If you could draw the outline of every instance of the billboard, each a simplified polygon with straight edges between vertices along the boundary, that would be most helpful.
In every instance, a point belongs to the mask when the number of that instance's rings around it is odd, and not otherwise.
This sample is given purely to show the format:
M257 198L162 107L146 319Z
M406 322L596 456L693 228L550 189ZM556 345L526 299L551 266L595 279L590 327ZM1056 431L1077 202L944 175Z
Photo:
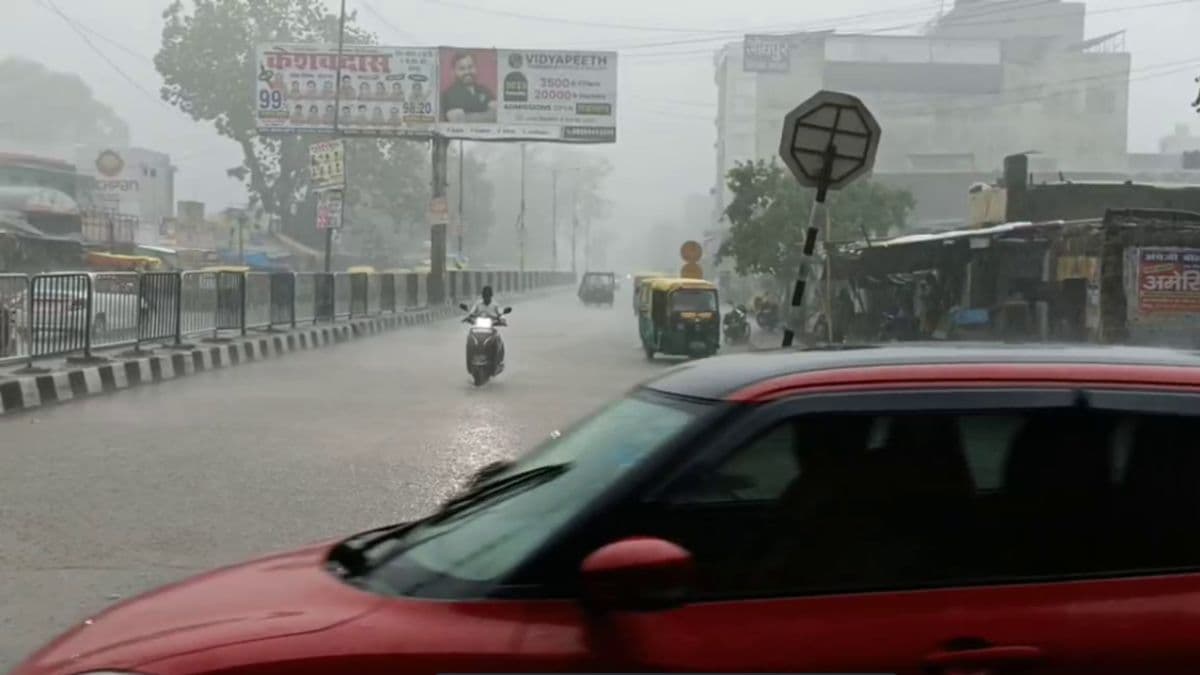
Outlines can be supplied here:
M258 132L332 134L336 117L340 132L368 136L432 136L485 140L533 140L587 143L612 143L616 137L617 53L611 52L556 50L507 50L491 48L344 46L339 83L339 59L336 46L270 43L257 46L254 107Z
M1159 247L1137 249L1137 313L1142 316L1188 313L1200 313L1200 249Z
M581 142L616 142L617 56L615 52L544 50L471 49L443 47L439 49L439 133L449 137L483 140L539 140Z
M759 73L786 73L790 71L790 48L788 36L766 35L745 35L743 42L743 71Z
M256 126L260 133L333 133L335 120L342 133L375 136L430 135L438 116L436 105L437 50L432 48L370 46L352 45L343 48L339 83L337 47L330 45L270 43L258 45L256 51L255 104Z

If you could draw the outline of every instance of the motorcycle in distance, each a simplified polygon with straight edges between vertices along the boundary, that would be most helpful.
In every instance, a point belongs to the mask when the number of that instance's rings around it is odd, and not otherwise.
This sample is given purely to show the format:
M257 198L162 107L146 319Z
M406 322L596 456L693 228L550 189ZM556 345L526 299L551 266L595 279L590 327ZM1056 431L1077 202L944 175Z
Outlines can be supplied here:
M748 318L748 309L743 305L735 305L733 310L724 316L723 320L724 336L727 344L740 344L746 342L750 336L750 326Z
M503 317L512 311L512 307L504 307L501 317L495 317L470 314L462 320L470 325L467 337L466 350L466 364L468 373L472 376L475 386L481 386L504 370L505 348L497 328L507 325ZM470 308L465 304L459 304L462 310L470 312Z

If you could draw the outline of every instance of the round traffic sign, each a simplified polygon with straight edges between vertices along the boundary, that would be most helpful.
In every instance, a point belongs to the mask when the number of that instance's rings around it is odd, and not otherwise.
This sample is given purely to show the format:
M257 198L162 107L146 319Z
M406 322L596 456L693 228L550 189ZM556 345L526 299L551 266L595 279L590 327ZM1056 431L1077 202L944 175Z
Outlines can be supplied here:
M680 274L680 278L695 279L703 279L703 270L701 266L694 262L687 262L681 267Z
M695 263L699 261L702 255L702 248L700 244L693 240L688 240L681 246L680 253L682 259L688 263Z
M874 163L881 132L879 124L861 100L851 95L822 89L785 116L780 145L780 156L801 185L834 189L840 188L871 169Z

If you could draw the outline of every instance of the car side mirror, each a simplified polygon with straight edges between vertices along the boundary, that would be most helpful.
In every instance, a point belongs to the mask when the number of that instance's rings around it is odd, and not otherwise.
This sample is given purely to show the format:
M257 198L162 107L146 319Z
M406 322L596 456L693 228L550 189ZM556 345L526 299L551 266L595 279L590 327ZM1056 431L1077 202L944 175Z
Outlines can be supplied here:
M632 537L609 544L593 552L582 563L581 571L584 603L595 609L617 611L647 611L672 607L681 603L694 578L694 564L691 554L680 546L665 540L649 537Z
M507 315L511 313L513 308L509 307L505 307L503 310L503 314Z
M469 311L469 307L464 303L459 303L459 308L464 311Z

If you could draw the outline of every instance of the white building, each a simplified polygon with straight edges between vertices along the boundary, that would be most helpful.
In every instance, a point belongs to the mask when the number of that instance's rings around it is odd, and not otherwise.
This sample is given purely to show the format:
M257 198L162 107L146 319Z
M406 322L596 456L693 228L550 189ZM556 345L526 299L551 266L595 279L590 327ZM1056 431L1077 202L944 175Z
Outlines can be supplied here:
M159 245L168 220L174 216L174 168L168 155L143 148L87 147L79 150L76 159L77 170L82 174L94 177L95 183L91 195L83 197L92 207L135 218L138 223L136 238L138 244Z
M1030 150L1033 171L1122 171L1126 169L1129 54L1124 52L1120 33L1084 40L1084 4L1051 0L958 0L953 9L933 22L924 35L904 36L842 34L823 32L759 37L725 46L716 56L716 75L719 97L715 208L723 210L728 198L723 176L737 159L777 157L783 115L819 88L846 91L861 97L879 119L883 132L876 165L876 174L992 172L1008 154Z

